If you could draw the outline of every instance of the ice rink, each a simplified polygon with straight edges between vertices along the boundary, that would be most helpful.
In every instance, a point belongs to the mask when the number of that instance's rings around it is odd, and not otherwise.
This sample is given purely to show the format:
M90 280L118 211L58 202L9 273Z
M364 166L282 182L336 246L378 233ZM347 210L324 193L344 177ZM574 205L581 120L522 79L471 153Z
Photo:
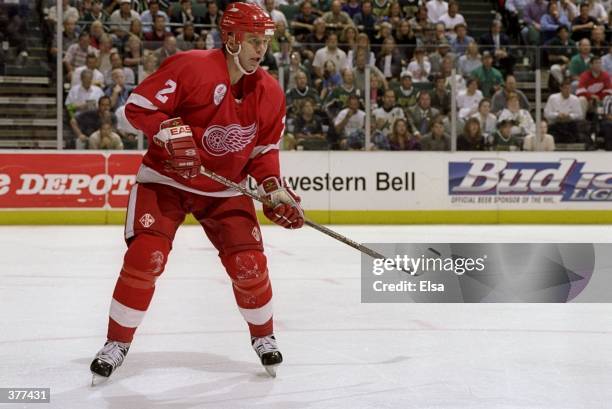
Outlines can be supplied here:
M156 295L125 362L107 383L91 388L89 363L105 339L109 302L125 249L121 227L49 227L0 227L0 320L0 387L51 387L51 404L1 405L8 407L56 408L171 409L204 408L327 409L334 408L547 409L608 409L612 407L612 304L360 304L360 253L309 228L293 232L274 227L263 227L274 291L276 334L285 359L275 380L266 376L251 348L247 328L237 310L229 282L213 249L198 226L183 226L178 233L165 273L158 281ZM612 227L479 226L380 226L366 227L336 226L338 231L360 242L612 242Z

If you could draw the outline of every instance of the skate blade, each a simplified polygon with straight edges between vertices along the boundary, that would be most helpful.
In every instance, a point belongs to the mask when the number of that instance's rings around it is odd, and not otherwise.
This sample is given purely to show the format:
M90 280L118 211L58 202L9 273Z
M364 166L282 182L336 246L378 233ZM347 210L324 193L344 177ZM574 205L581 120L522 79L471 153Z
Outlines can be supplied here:
M270 365L264 366L265 371L271 376L271 377L276 378L276 368L280 365L276 364L274 365Z
M105 383L108 381L109 377L104 377L99 375L92 372L92 376L91 387L94 387Z

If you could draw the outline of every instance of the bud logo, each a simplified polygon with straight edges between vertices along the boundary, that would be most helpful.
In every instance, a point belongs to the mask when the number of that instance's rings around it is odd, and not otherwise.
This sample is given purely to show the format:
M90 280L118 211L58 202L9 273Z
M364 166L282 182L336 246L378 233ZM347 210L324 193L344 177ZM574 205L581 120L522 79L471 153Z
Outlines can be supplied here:
M473 159L469 162L449 162L449 195L561 195L561 201L612 201L612 172L606 173L582 172L585 163L570 159L563 159L553 162L508 162L502 159Z

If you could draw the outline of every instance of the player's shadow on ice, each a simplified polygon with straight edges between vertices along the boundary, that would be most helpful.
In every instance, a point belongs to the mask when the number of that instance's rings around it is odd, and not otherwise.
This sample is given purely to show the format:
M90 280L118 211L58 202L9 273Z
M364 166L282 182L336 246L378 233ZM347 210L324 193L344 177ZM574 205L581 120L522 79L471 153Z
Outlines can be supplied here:
M211 408L224 408L265 407L269 409L279 408L301 408L308 403L288 401L263 404L258 402L267 397L274 386L275 380L269 377L254 356L253 362L231 360L226 356L207 353L173 351L171 352L152 352L130 353L123 364L108 380L93 387L88 386L85 393L89 395L97 395L95 399L105 401L99 406L112 409L141 408L163 409ZM178 376L172 370L183 368L202 372L201 382L197 382L198 376L186 373L184 377L190 381L188 385L172 388L168 387L177 381L159 379L159 371L169 370L173 377ZM152 376L150 371L156 371L154 376L158 379L143 394L126 386L140 376ZM56 395L56 401L74 401L76 393L82 398L83 388ZM85 374L89 375L90 358L82 358L72 361L83 366ZM221 377L217 374L235 374ZM252 382L258 383L257 387L253 388Z

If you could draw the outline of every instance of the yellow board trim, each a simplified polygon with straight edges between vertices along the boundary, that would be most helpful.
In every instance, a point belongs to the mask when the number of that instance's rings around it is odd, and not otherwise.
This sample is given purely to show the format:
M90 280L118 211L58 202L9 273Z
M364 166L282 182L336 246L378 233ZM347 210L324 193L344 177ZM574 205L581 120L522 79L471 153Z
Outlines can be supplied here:
M461 211L308 211L307 216L313 221L323 224L458 224L612 224L612 210L565 210L561 211L543 210ZM77 210L8 210L0 212L0 225L123 225L125 218L125 211L113 210L93 210L89 211ZM266 225L271 223L258 211L259 222ZM185 224L198 224L193 217L188 217Z

